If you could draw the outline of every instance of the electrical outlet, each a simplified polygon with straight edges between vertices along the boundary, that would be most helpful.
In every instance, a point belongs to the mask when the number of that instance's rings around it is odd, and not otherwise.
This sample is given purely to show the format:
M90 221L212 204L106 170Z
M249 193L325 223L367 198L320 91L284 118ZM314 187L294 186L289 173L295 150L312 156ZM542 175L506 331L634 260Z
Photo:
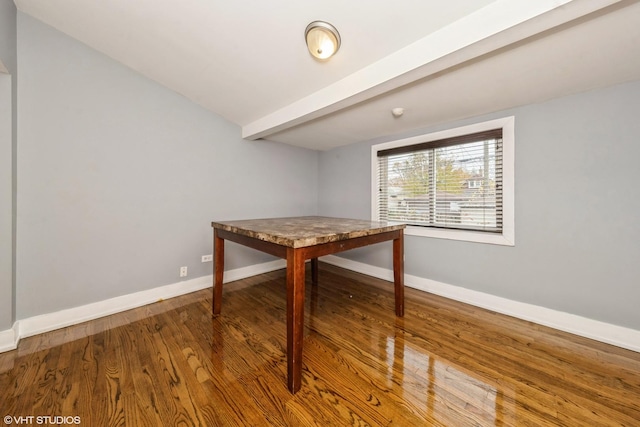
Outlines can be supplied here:
M180 268L180 277L186 277L188 273L188 269L187 266L184 266Z
M212 262L212 255L203 255L201 259L203 263L206 262Z

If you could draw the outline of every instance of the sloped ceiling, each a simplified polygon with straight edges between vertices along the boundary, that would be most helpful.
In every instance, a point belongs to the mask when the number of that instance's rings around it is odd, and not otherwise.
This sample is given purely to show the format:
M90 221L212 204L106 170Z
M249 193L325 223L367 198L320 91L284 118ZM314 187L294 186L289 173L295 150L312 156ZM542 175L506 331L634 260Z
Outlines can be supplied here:
M205 1L201 0L15 0L18 9L67 34L239 125L245 139L265 139L321 150L385 136L600 87L640 79L640 0L404 0L400 2L368 0L309 2L286 0ZM343 44L336 56L325 62L316 61L306 50L303 33L308 22L325 19L339 29ZM394 119L390 109L403 106L405 115Z

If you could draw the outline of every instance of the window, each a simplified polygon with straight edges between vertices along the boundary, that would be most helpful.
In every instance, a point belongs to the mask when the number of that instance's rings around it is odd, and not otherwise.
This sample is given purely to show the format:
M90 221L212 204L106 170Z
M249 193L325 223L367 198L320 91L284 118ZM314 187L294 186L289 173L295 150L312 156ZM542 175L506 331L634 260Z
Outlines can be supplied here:
M406 234L508 245L514 245L513 193L514 133L514 118L510 117L449 130L376 145L372 147L372 215L374 219L408 223Z

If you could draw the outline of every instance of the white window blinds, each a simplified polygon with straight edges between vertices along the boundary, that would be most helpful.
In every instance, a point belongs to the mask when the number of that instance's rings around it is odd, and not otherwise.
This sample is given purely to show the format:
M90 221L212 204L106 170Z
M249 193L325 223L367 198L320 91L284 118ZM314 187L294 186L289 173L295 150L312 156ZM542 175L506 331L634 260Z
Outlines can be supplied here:
M472 134L378 151L378 211L380 220L399 221L418 226L471 230L502 233L502 128Z

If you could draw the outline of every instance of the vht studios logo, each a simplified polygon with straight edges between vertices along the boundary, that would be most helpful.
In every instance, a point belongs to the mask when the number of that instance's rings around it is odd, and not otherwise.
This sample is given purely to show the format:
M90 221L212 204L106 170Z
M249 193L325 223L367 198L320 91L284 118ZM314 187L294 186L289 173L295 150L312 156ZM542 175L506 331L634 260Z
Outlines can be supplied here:
M3 422L7 425L47 425L51 426L60 425L81 425L81 418L77 416L16 416L6 415Z

